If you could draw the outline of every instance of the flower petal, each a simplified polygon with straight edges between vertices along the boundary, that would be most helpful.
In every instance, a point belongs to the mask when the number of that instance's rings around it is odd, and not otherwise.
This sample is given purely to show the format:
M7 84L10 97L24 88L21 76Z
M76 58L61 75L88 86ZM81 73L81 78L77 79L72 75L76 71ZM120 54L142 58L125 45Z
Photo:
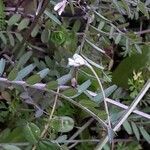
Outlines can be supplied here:
M58 3L54 6L54 10L57 11L64 5L64 2L63 1Z
M73 57L74 58L69 58L68 61L69 61L68 64L70 66L78 67L84 65L86 65L86 61L78 54L74 54Z

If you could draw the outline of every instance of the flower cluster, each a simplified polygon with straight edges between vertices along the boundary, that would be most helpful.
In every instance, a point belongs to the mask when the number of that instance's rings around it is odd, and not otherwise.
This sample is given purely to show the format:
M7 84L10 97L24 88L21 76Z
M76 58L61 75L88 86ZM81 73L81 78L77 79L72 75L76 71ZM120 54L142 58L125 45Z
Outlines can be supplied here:
M71 66L77 67L85 65L87 65L86 59L85 61L79 54L74 54L72 58L68 58L68 65Z

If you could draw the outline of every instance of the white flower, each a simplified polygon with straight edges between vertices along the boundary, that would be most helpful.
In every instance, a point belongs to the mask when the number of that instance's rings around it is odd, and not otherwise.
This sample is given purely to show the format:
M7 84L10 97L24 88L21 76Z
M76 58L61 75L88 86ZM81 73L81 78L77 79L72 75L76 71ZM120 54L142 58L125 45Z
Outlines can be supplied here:
M69 58L68 61L69 61L68 64L70 66L78 67L84 65L88 64L87 63L79 54L75 54L74 53L73 58Z
M55 11L58 11L58 14L61 15L64 10L66 6L67 0L64 0L60 2L55 5L54 8Z

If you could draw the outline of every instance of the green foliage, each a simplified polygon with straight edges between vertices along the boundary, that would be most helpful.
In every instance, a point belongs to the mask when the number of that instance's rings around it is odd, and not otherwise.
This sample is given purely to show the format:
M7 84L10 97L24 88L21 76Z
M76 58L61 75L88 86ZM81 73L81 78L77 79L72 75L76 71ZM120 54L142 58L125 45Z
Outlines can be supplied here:
M138 72L138 73L133 72L133 78L132 79L128 79L128 85L130 86L129 89L131 91L130 96L133 98L135 98L143 86L144 84L144 79L142 75L142 72Z
M119 142L116 148L116 150L137 150L141 149L141 147L138 143L134 142L131 143L131 142L127 144L123 143L124 142Z
M38 126L37 126L33 123L27 123L24 128L23 130L25 138L26 138L26 140L33 144L37 143L38 141L38 139L40 135L40 130Z
M5 29L5 11L4 13L5 8L4 1L2 0L0 0L0 31Z
M52 120L51 125L54 130L58 132L62 132L63 133L64 132L68 132L72 130L74 126L74 120L71 118L67 116L60 116L58 117L54 117Z
M127 133L131 135L132 134L134 134L138 141L140 141L140 137L144 138L148 143L150 143L150 139L149 141L150 137L150 133L149 133L145 130L143 126L139 125L141 126L137 125L135 124L137 123L131 122L126 121L123 125L124 129L128 132Z
M102 140L112 129L105 124L110 121L113 128L122 117L125 110L116 106L125 107L124 103L128 104L137 96L149 77L150 56L149 41L149 14L150 10L148 1L129 1L123 0L117 1L105 0L95 1L91 0L71 1L45 1L41 2L37 0L20 3L16 1L0 0L0 149L9 150L30 150L34 148L38 150L57 150L78 149L87 150L95 149L96 143ZM136 138L138 142L133 142L125 143L127 139L121 134L122 142L114 142L114 149L141 149L142 145L141 139L149 143L150 139L148 122L149 112L149 93L147 92L143 99L137 107L145 117L138 116L132 113L125 121L120 131L125 130L128 137L132 139ZM69 65L68 62L75 64L80 67ZM108 143L103 149L110 149ZM75 53L79 58L74 58ZM118 141L117 133L115 138Z
M150 51L148 46L144 46L143 49L143 50L142 54L135 54L131 56L124 59L119 65L113 73L112 77L112 81L116 84L123 87L128 87L128 78L132 78L133 71L137 72L138 71L141 69L145 68L149 66L150 66Z
M58 45L59 45L63 44L66 40L66 34L62 31L55 31L51 33L51 35L50 40L54 43Z

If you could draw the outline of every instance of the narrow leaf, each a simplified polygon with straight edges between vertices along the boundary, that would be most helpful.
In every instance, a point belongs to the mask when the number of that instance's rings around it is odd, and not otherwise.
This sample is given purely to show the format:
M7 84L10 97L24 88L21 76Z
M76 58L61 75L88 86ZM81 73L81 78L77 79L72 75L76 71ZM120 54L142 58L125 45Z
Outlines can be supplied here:
M143 128L145 127L139 127L141 133L145 140L150 144L150 134Z
M28 27L29 23L30 23L30 19L29 18L25 18L19 23L18 28L19 32L20 31Z
M38 33L40 28L39 24L37 24L32 31L31 34L32 37L36 37L36 36Z
M135 135L138 141L139 139L140 141L140 134L138 128L134 122L131 122L132 128Z
M1 58L0 61L0 75L1 77L3 73L5 68L6 63L5 59Z
M11 46L14 46L15 45L15 41L13 35L12 34L8 32L7 34L10 42Z
M3 146L4 150L22 150L20 148L14 145L7 144Z
M35 65L31 64L29 65L21 70L22 71L19 71L17 76L15 80L21 80L26 77L26 76L32 72L35 67Z
M46 75L47 77L47 74L51 71L47 68L45 69L44 69L36 74L40 75L40 78L43 79Z
M24 128L23 133L24 131L24 135L26 139L26 140L33 144L37 143L38 139L40 135L40 130L38 126L37 126L33 123L27 123L25 127Z
M72 130L74 126L74 120L71 118L67 116L61 116L59 117L54 117L51 122L51 124L52 128L58 132L64 132L62 133L67 132L68 132Z
M87 88L91 85L91 81L89 80L85 81L84 83L77 87L77 89L79 93L83 93L86 89L87 91Z
M19 59L19 61L17 65L18 68L23 67L25 65L32 55L32 52L30 51L26 53Z
M26 80L27 83L31 85L33 85L41 81L42 80L40 76L41 75L35 74L37 75L33 75Z
M56 16L49 12L50 11L45 10L44 13L52 20L59 25L61 25L62 24Z
M21 14L14 14L8 21L8 25L11 26L18 22L21 18Z
M119 44L119 43L121 39L121 33L119 33L116 38L115 40L115 44Z
M86 56L82 55L86 61L90 63L92 65L100 69L105 69L103 67L98 64L94 62L88 58Z
M0 38L5 45L7 44L7 39L5 35L1 32L0 33Z
M98 51L102 53L105 53L105 51L101 49L94 44L88 40L86 38L86 42L91 46Z
M44 43L48 43L50 35L50 31L48 29L44 29L42 32L41 37L41 41Z
M128 134L132 134L132 129L128 121L126 120L123 124L123 126L127 132Z

